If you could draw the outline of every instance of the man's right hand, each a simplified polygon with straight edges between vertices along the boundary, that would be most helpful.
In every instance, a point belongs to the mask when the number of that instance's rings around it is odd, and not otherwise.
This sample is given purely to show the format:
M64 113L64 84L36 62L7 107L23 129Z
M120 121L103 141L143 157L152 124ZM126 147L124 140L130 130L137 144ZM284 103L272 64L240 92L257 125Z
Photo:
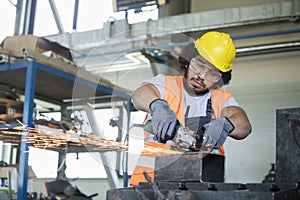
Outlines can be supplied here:
M165 101L161 99L157 99L153 101L152 101L149 107L152 113L152 119L151 117L153 131L154 133L154 138L158 141L162 143L166 143L168 139L169 140L173 139L173 138L175 134L176 127L179 123L175 114L170 108L169 104Z

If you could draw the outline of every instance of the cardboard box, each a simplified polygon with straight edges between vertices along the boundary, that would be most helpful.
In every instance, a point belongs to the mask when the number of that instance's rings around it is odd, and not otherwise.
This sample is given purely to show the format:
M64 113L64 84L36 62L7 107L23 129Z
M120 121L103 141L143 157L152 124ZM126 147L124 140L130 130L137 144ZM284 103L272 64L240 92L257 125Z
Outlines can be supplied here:
M48 51L51 51L71 61L73 61L72 56L68 48L64 47L56 42L52 42L42 37L38 37L33 35L19 35L15 36L10 36L5 38L1 44L2 47L10 52L11 55L18 57L23 57L23 49L25 48L41 53Z
M23 111L23 102L19 101L16 101L12 99L4 98L0 97L0 114L7 114L12 115L16 113L22 113Z

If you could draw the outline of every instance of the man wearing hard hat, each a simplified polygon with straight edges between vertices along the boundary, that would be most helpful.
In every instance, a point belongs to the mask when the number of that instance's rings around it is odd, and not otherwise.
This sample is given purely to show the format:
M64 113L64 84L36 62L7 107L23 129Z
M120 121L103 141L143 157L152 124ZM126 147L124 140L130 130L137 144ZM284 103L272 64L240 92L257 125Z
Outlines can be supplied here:
M187 127L192 131L196 131L205 127L204 137L209 126L221 126L221 133L217 142L213 148L224 154L223 144L228 136L238 140L246 138L251 133L251 125L245 112L230 93L220 89L224 85L228 84L231 79L231 66L236 54L236 50L230 35L220 32L211 31L204 34L195 42L189 44L183 48L179 56L179 62L184 71L184 76L167 76L160 74L150 80L146 81L132 93L132 99L134 106L139 110L149 113L151 119L154 136L152 144L163 145L173 138L177 124ZM150 177L154 177L153 166L142 165L136 166L130 182L131 185L136 185L140 182L146 181L143 176L143 171L147 171ZM150 157L155 157L151 154Z

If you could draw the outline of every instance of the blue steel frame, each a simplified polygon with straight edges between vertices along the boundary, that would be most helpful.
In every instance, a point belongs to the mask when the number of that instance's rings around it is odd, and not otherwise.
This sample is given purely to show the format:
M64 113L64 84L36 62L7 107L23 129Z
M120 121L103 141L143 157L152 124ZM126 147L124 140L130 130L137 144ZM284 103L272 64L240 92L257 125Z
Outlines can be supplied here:
M35 88L36 74L37 70L42 70L64 78L78 82L87 86L93 87L98 90L113 94L125 100L128 100L128 123L129 125L130 113L131 109L130 102L130 95L118 91L114 91L114 89L96 83L74 75L40 63L35 61L24 61L10 64L0 64L0 71L14 70L22 68L26 68L25 98L23 112L23 124L29 127L33 127L32 123L33 109L34 98ZM27 129L25 128L22 133L20 148L19 172L18 179L18 200L27 200L27 189L28 171L28 167L29 145L26 140ZM124 180L124 186L126 187L128 183L127 171L126 170Z
M25 98L23 110L23 124L29 127L33 127L32 123L34 95L35 86L36 74L36 67L33 62L29 62L27 67L26 74L26 75ZM18 185L18 199L22 200L26 200L28 176L28 164L29 150L29 146L26 139L26 136L28 132L26 128L22 131L22 133L20 145L20 155L19 164Z
M128 166L128 161L129 163L128 159L129 159L128 151L126 151L125 154L125 168L124 172L123 185L124 187L128 187L129 183ZM131 99L131 97L128 102L127 109L127 132L126 137L125 137L127 141L127 145L129 146L129 137L130 121L130 116L131 118L130 114L132 110Z

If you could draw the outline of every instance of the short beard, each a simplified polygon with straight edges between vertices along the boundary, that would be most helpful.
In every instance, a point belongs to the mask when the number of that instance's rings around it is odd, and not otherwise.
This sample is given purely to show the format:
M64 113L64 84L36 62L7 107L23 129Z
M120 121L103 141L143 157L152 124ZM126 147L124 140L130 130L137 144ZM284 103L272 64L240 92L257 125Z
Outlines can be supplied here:
M207 94L209 91L209 89L204 89L206 90L200 91L194 90L194 92L197 96L201 96Z
M188 85L187 80L185 77L184 83L184 87L186 91L187 91L189 95L194 96L201 96L207 94L209 91L209 89L207 89L200 91L193 88Z

